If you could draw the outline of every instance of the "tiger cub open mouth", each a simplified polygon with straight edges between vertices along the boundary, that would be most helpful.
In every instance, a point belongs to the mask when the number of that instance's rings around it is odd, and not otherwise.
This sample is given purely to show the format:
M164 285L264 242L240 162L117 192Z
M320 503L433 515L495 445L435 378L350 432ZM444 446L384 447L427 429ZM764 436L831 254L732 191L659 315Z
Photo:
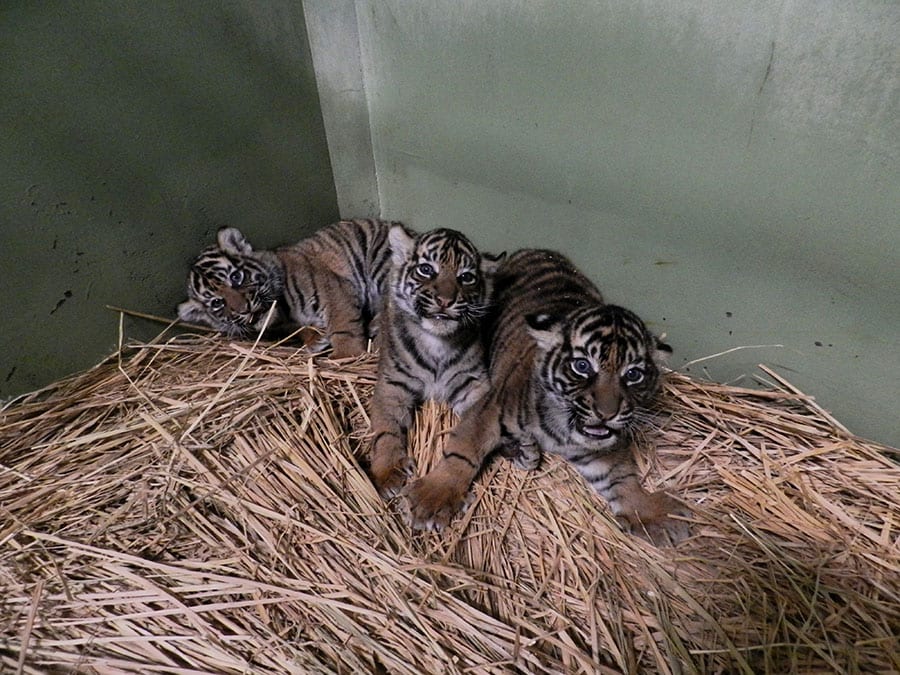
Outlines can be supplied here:
M582 424L584 423L578 425L579 431L585 435L595 438L603 440L610 438L618 434L619 432L603 424Z

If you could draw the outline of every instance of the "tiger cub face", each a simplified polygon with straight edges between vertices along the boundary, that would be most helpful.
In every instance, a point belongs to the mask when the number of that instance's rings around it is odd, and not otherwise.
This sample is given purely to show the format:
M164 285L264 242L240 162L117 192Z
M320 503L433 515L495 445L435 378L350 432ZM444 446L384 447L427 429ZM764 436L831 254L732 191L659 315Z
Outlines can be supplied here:
M192 263L187 283L188 300L179 305L178 313L180 320L206 325L232 338L246 338L254 336L259 330L273 302L283 293L283 272L276 256L269 251L256 251L237 228L221 228L217 235L217 246L205 249Z
M660 388L660 368L671 348L657 339L633 312L615 305L595 305L577 309L562 319L539 313L526 317L528 328L538 347L535 368L542 390L557 403L546 409L549 419L543 421L554 427L563 443L603 450L613 448L628 438L630 429L636 421L635 411L650 401Z
M490 276L505 255L495 256L480 253L464 235L454 230L442 228L430 231L415 237L402 227L393 227L389 234L394 270L392 285L392 297L396 308L421 325L427 332L440 336L450 335L462 328L476 328L489 307L491 288Z

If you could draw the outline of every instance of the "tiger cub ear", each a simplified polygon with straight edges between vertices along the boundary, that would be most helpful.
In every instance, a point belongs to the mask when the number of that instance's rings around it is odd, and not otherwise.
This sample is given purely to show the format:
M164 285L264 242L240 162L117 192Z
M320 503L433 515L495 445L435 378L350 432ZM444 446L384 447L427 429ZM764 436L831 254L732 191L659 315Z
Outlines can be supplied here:
M505 251L497 255L484 252L481 255L481 273L488 275L495 273L502 263L506 258L507 254Z
M250 243L238 229L233 227L223 227L218 230L217 237L218 246L223 251L228 253L245 255L251 253L253 249Z
M391 228L388 234L391 251L392 260L395 265L402 265L411 255L414 249L415 238L402 224L395 224Z
M207 317L205 308L201 302L190 299L179 304L177 309L179 320L192 323L206 323Z
M652 352L652 357L656 364L661 365L667 365L669 356L673 353L672 346L662 341L665 337L665 335L658 337L654 335L652 338L652 343L653 347Z
M544 313L539 313L535 314L530 314L525 317L529 334L533 337L539 348L547 352L563 343L563 337L561 329L561 322L559 317Z

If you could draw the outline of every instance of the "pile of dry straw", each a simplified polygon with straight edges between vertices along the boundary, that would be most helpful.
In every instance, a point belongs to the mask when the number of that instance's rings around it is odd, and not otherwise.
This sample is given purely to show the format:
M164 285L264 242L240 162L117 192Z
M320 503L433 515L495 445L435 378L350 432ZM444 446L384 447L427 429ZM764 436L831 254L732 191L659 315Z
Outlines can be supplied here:
M551 458L532 474L495 460L479 480L475 506L445 534L411 534L397 504L383 505L357 462L368 424L364 408L373 384L373 357L337 363L287 347L231 343L217 338L186 336L125 349L91 371L53 385L0 412L0 672L197 673L501 673L680 673L897 672L900 668L900 473L897 451L852 437L808 398L780 379L766 392L695 381L673 373L653 425L641 440L650 485L664 485L695 508L694 536L674 549L657 549L617 530L605 506L567 466ZM449 418L431 407L421 416L415 443L421 471L431 462Z

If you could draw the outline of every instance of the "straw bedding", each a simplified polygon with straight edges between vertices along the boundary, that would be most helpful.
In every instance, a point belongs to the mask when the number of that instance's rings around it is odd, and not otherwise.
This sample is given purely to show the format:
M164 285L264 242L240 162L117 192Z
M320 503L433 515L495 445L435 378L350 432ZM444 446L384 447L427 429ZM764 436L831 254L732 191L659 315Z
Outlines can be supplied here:
M694 508L693 537L674 548L655 548L618 530L604 505L564 463L549 457L535 473L519 472L501 459L490 464L476 485L476 503L451 529L439 535L410 533L397 503L383 505L357 462L368 425L364 407L374 381L374 356L337 363L285 346L229 342L219 338L185 336L124 349L94 369L35 393L0 413L0 671L129 673L501 673L679 673L900 672L900 474L897 451L851 436L811 400L768 371L772 386L760 392L669 375L658 409L638 443L649 486L664 486ZM446 411L430 406L420 416L414 444L421 471L433 460L450 420Z

